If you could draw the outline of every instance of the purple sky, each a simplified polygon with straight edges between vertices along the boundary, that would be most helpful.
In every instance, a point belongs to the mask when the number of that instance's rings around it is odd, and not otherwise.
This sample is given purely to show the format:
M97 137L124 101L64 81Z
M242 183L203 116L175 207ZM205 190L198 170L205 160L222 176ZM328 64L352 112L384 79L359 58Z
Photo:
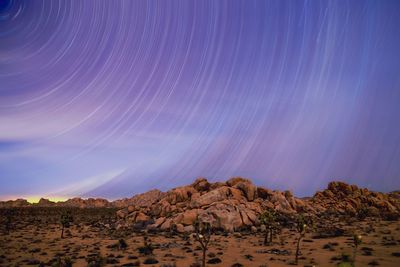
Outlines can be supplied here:
M331 180L342 180L382 191L400 189L400 2L396 0L354 1L112 1L91 0L79 1L20 1L0 0L0 199L43 195L48 197L97 196L113 199L155 188L165 189L189 183L200 175L214 181L236 176L251 177L256 184L275 189L291 189L299 196L309 195L322 188Z

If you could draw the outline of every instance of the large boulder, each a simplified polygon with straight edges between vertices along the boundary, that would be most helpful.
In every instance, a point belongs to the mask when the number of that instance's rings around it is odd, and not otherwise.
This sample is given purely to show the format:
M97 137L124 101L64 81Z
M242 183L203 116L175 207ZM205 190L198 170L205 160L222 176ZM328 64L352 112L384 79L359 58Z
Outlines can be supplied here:
M135 222L146 222L150 220L150 217L143 213L144 212L140 212L136 215Z
M213 215L213 216L216 220L214 224L213 225L214 227L221 228L227 231L235 231L235 230L240 228L243 224L240 213L234 206L219 203L215 205L214 205L207 209L207 212Z
M120 209L122 210L118 210L116 213L117 218L122 219L124 219L129 213L127 209Z
M232 178L227 181L226 183L228 186L236 188L242 191L249 202L255 200L256 197L257 199L257 187L249 180L244 178L238 177L234 178Z
M228 187L227 186L223 186L206 193L195 199L191 202L191 207L193 208L197 208L210 205L213 203L217 202L222 201L228 198L230 192Z
M197 178L193 184L192 182L192 187L199 192L208 191L210 187L210 184L206 178Z
M266 199L265 200L270 198L273 194L274 193L270 190L262 187L257 187L257 196L262 199Z
M193 187L189 186L182 186L184 187L179 187L172 190L167 193L166 200L172 205L174 205L178 203L190 200L192 195L197 192Z
M191 225L196 221L197 217L200 212L198 209L189 209L182 213L181 220L180 218L180 223L187 226L187 225Z

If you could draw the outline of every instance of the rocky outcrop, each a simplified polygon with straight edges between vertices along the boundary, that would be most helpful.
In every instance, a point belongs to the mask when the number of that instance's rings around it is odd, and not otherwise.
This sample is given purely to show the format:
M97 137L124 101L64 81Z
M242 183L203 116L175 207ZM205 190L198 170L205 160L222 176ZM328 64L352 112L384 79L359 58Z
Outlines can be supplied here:
M171 228L175 225L178 229L184 229L189 230L189 228L197 218L210 222L213 227L223 229L229 231L233 231L241 228L241 227L257 225L259 214L267 207L280 209L287 213L295 213L297 210L297 202L292 200L293 196L288 196L288 200L282 192L271 191L261 188L259 189L249 180L241 178L233 178L224 183L209 183L206 179L202 178L196 180L192 185L175 188L169 191L153 205L149 208L142 211L147 213L154 221L149 227L164 230ZM123 223L126 223L126 218L130 212L128 207L117 213ZM268 198L268 203L264 203L264 199L258 197L259 190L266 194L261 194L264 198ZM129 223L137 223L137 221L132 221ZM133 208L130 210L137 210Z
M156 202L162 197L166 194L165 193L160 191L160 190L155 189L148 191L148 192L136 195L131 198L126 198L119 200L115 200L110 204L114 207L118 207L122 208L123 207L134 206L143 208L148 207L155 203Z
M48 200L50 199L41 198L37 204L36 205L36 206L43 207L51 207L56 205L56 203L52 201Z
M6 208L23 207L28 207L30 204L27 200L23 199L18 199L14 200L2 201L0 203L0 208Z
M108 200L99 198L91 198L87 199L77 198L73 198L64 202L60 202L59 201L58 206L70 207L89 208L105 208L110 207L112 206Z
M193 222L197 219L209 222L214 228L218 228L228 231L235 231L242 228L250 228L259 225L258 217L265 209L273 209L279 213L290 216L301 212L305 212L316 215L330 211L336 214L356 214L358 210L366 207L375 211L374 215L378 216L383 212L398 214L400 210L400 204L396 193L386 194L373 192L340 182L333 182L329 184L327 189L317 193L314 197L303 199L297 198L289 191L277 191L255 186L250 180L239 177L235 177L225 182L210 183L204 178L200 178L190 185L175 188L165 193L160 193L145 206L133 205L123 208L117 212L120 227L128 227L139 224L151 229L167 230L172 228L179 232L193 231Z
M375 216L390 214L398 214L400 210L400 200L395 194L391 193L387 194L383 193L370 191L364 188L359 188L355 185L349 185L343 182L330 182L326 190L316 193L313 198L308 201L308 204L313 206L313 208L318 212L328 212L341 214L356 215L360 212Z

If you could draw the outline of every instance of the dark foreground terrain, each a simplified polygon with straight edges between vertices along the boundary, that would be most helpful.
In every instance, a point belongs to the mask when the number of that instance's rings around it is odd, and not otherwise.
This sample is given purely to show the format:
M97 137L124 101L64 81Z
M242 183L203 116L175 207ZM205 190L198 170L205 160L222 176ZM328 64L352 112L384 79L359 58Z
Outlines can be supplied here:
M115 209L103 208L82 208L37 207L23 208L1 209L0 266L72 266L120 266L200 266L202 251L191 233L178 233L174 230L164 231L146 231L142 229L116 229L117 223ZM334 266L351 260L353 256L353 232L362 235L362 244L357 248L355 266L400 266L400 221L388 221L368 217L361 220L347 216L333 218L327 221L316 222L314 227L308 229L300 245L301 253L298 266ZM275 230L272 244L264 245L264 232L244 229L236 232L217 231L212 234L207 256L207 266L287 266L293 263L298 233L290 224ZM67 210L73 215L73 223L66 229L64 238L60 238L61 234L60 216ZM147 246L154 248L152 253L144 248L144 236L148 237Z

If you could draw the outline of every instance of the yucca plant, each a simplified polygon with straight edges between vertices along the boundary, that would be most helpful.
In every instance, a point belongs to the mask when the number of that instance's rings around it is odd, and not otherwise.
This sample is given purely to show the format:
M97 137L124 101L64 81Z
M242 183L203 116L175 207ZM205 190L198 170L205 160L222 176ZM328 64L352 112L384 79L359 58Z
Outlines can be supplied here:
M272 243L273 236L273 232L277 225L276 219L276 215L275 211L271 210L268 210L261 214L259 219L261 224L265 225L266 229L264 239L264 245L268 245Z
M62 228L61 234L61 238L64 238L64 230L65 228L69 228L73 221L73 217L70 211L64 211L61 215L60 221Z
M202 267L206 267L206 255L208 248L212 233L212 231L210 223L201 221L197 219L194 223L195 235L195 240L200 243L200 245L202 249Z
M306 221L303 215L299 215L297 218L296 225L296 229L299 234L297 240L296 250L295 259L295 263L297 266L298 262L298 258L300 250L300 243L301 241L304 237L306 233L307 227Z
M354 267L355 265L355 263L358 246L362 243L362 236L360 235L354 234L353 237L353 246L354 244L353 253L353 257L352 261Z

